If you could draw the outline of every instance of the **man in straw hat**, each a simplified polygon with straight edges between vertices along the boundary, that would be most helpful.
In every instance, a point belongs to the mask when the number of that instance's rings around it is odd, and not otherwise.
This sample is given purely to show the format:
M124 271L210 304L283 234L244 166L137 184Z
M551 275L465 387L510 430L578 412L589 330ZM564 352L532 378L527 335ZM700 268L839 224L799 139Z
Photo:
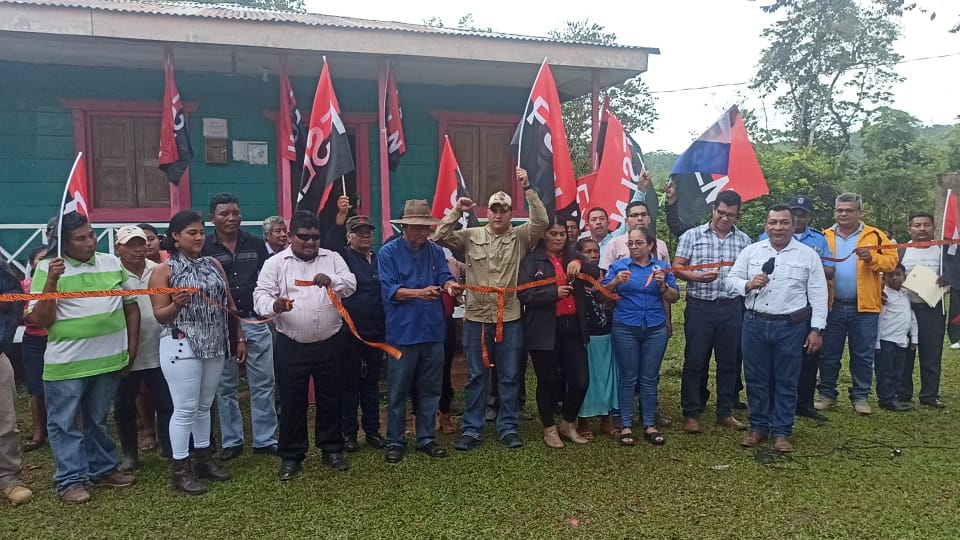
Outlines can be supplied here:
M465 391L466 405L463 416L463 434L453 448L462 451L469 451L479 447L484 425L484 408L486 372L482 356L481 338L485 339L490 361L497 366L500 405L497 420L497 429L501 443L508 448L520 448L523 444L517 432L520 396L523 337L520 306L515 293L505 294L503 317L503 342L494 344L498 314L497 295L468 291L464 319L463 342L469 373ZM470 198L460 198L455 209L444 217L435 235L437 241L451 248L464 250L467 264L467 285L506 288L516 287L520 260L542 237L548 225L547 211L535 190L531 189L526 171L518 167L516 176L529 206L529 222L516 227L512 225L513 210L511 197L502 191L491 195L488 204L488 222L485 226L454 230L462 214L476 206Z
M426 200L407 200L402 218L391 222L402 226L402 236L382 247L379 254L379 268L381 292L386 319L386 335L388 343L401 350L402 359L388 362L388 409L386 462L399 463L404 456L406 417L406 400L415 379L419 393L416 414L416 449L432 458L447 457L447 452L436 444L436 418L441 394L444 357L445 317L440 294L458 295L460 286L449 270L443 250L428 239L431 231L440 221L431 216L431 209Z

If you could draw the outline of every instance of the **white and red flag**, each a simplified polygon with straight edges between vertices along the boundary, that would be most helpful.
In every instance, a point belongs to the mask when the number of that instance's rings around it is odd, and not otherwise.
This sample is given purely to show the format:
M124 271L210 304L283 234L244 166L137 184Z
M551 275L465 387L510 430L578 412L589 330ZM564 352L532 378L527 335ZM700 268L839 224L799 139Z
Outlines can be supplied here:
M74 212L80 214L89 218L88 202L87 180L85 160L82 152L79 152L72 167L62 198L60 214L57 226L58 252L58 258L61 254L61 243L59 240L62 236L62 225L64 216Z

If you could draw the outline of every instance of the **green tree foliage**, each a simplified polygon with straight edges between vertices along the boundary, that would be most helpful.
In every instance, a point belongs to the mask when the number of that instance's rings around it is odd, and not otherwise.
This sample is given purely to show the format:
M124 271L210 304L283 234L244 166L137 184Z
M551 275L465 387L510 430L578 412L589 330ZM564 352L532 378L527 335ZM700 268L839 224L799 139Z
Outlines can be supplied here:
M654 123L659 117L656 108L656 103L645 82L639 76L605 90L611 111L624 126L628 133L640 131L651 131ZM563 117L575 173L578 177L590 173L592 166L591 113L592 109L591 96L587 95L563 103ZM602 25L588 20L567 21L563 27L550 31L549 36L554 39L612 45L616 43L617 37L615 33L609 32Z
M792 140L800 147L818 146L841 152L848 148L850 133L862 122L869 109L891 102L891 86L900 80L893 67L902 57L892 48L899 35L898 18L902 11L893 0L777 0L771 5L763 7L764 11L781 14L782 18L761 34L770 42L762 53L752 87L767 96L776 96L775 106L788 117Z
M906 227L909 214L919 211L930 211L934 208L935 178L946 168L936 149L920 136L921 124L918 120L904 111L888 108L881 108L869 119L862 131L864 159L857 167L857 173L844 184L849 190L863 194L867 220L872 224L892 234L899 240L907 239Z

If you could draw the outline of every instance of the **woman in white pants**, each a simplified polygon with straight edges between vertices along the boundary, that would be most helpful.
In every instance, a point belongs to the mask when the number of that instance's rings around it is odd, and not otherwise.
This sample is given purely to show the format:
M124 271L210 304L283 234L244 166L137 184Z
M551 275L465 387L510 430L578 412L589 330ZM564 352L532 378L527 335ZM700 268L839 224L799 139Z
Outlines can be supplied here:
M203 220L199 213L183 210L171 219L162 247L172 256L155 269L149 283L150 288L182 287L199 289L199 293L178 292L151 296L156 320L164 326L160 340L161 368L169 387L174 407L169 429L173 462L172 486L178 491L193 495L205 494L206 488L199 478L217 481L230 480L231 474L213 460L210 445L211 424L210 411L229 350L228 316L224 308L235 309L222 267L215 259L200 256L205 241ZM236 351L238 361L242 362L246 355L245 340L240 330ZM194 453L190 455L188 442L193 435Z

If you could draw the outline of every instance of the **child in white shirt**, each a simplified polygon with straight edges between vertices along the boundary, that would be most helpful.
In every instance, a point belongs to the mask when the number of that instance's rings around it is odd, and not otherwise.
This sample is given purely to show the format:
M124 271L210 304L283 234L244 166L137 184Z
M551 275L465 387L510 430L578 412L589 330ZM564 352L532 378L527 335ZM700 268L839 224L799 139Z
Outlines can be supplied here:
M908 354L912 355L918 341L918 333L917 320L911 307L908 292L901 288L905 278L905 270L903 264L898 264L894 271L884 274L883 304L879 318L879 329L874 362L877 382L877 396L880 408L894 412L904 412L912 410L912 404L900 401L896 392L900 377L907 363Z

